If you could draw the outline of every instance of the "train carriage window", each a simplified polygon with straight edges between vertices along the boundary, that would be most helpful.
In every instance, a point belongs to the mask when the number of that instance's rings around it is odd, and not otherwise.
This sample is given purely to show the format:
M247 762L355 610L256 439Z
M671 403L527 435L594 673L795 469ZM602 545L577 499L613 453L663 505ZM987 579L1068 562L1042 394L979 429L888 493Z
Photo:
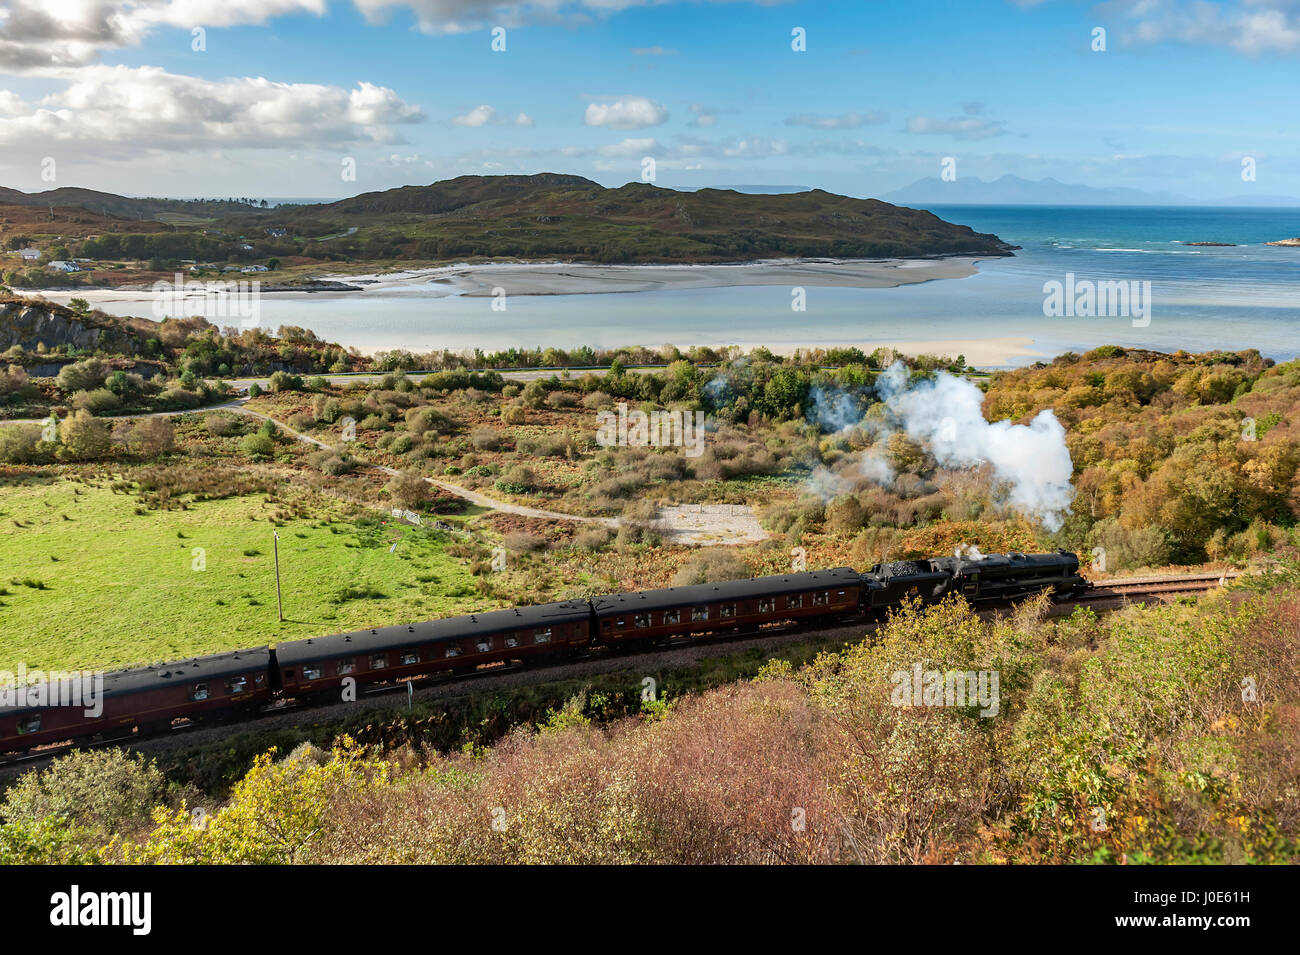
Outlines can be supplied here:
M817 592L813 594L812 601L814 605L823 606L828 604L828 592Z
M709 608L705 606L703 607L697 607L692 609L692 621L704 621L709 619Z
M651 618L649 614L638 614L634 616L634 624L636 628L648 628L651 622Z
M492 651L492 642L491 638L481 638L476 644L477 651L481 653L486 653Z
M519 644L519 640L515 637L506 637L505 640L505 647L511 649L516 648Z
M548 627L546 628L541 628L534 630L533 639L534 644L545 644L550 642L552 638L552 629Z
M719 607L719 616L723 618L734 618L736 614L736 605L734 604L724 604Z
M354 672L356 667L355 658L344 658L337 661L336 668L337 675L346 675Z
M41 729L41 716L39 713L21 718L17 721L16 729L19 735L24 735L37 732Z
M672 610L670 611L665 611L663 615L663 622L665 625L678 624L680 623L681 615L680 610Z
M803 594L796 594L788 597L787 600L787 609L798 609L803 607Z
M618 618L615 622L615 626L620 629L626 628L626 620L623 618Z
M413 649L406 649L399 652L400 665L411 665L419 662L418 652Z
M322 668L319 666L305 666L303 669L303 679L308 681L313 680L320 679L322 675Z
M237 694L243 692L246 688L248 684L248 680L246 676L240 676L228 678L225 683L225 687L228 694Z
M198 683L191 687L189 697L191 701L202 701L209 699L209 688L207 683Z
M776 602L774 598L764 598L759 600L759 613L770 613L775 611Z
M461 648L457 645L450 645L446 647L444 655L446 659L461 655Z
M386 668L388 664L386 653L379 653L370 655L370 669L375 670Z
M265 673L259 673L255 675L254 681L257 686L264 685L266 677Z

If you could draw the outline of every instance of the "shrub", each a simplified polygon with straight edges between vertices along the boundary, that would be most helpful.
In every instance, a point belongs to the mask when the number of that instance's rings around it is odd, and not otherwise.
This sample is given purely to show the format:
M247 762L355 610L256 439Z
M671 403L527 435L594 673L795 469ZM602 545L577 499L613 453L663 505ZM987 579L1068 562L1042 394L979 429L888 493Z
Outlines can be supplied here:
M248 393L251 398L256 398L262 394L262 389L257 382L254 382L249 385Z
M126 834L150 825L152 809L165 801L168 788L165 778L153 762L116 748L75 752L57 759L44 771L24 773L7 791L0 812L8 823L36 823L45 818L64 817L104 841L116 834Z
M129 445L136 454L148 458L156 457L169 451L174 447L174 426L168 417L146 417L136 422L130 432Z
M103 384L108 373L107 368L99 358L92 358L87 360L65 365L59 372L56 379L57 385L64 394L71 394L75 392L92 390Z
M111 434L107 423L94 417L86 410L78 410L59 426L58 433L62 455L73 460L89 460L103 456L110 450Z
M1125 527L1114 517L1103 519L1094 526L1089 536L1090 546L1102 548L1105 553L1107 571L1145 567L1154 568L1169 564L1172 543L1169 533L1163 528L1156 526L1131 529Z
M387 490L393 502L402 509L417 510L424 506L432 495L432 486L417 472L409 469L401 471L393 477L387 486Z
M23 367L18 365L9 365L0 374L0 398L23 392L30 386L28 375Z
M120 407L121 401L115 393L105 388L101 388L90 391L79 392L73 396L70 403L74 409L87 411L94 415L103 415Z
M275 393L286 391L303 391L303 382L301 377L282 370L273 373L270 377L268 387L270 392Z
M674 577L672 583L676 586L707 583L730 580L747 579L751 576L751 570L735 552L726 548L709 548L698 551L689 558Z
M255 459L269 458L274 454L275 446L273 439L260 431L245 436L241 443L241 447L244 452Z
M494 429L487 427L475 428L470 437L471 443L476 450L487 451L493 451L500 450L504 442L504 438L502 434Z
M0 462L11 464L23 464L36 463L44 457L39 448L42 440L42 427L36 424L18 425L0 425Z
M504 546L510 551L516 553L528 553L542 549L547 545L544 537L520 531L506 533L503 538Z

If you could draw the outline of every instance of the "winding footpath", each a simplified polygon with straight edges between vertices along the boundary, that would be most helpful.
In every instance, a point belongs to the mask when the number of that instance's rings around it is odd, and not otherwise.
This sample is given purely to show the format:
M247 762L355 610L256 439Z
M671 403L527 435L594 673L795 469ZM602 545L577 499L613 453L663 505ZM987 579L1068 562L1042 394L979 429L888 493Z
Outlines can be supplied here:
M428 483L478 506L524 517L601 525L616 528L619 523L618 519L577 515L523 506L501 501L479 492L431 477L424 477ZM188 414L227 411L271 422L276 428L302 442L330 451L333 446L311 436L297 431L286 424L263 413L245 407L246 397L202 408L118 416L104 420L135 420L143 418L173 417ZM42 424L47 419L14 419L0 421L0 426ZM395 469L382 465L359 461L362 466L376 470L389 476L396 476L399 472Z

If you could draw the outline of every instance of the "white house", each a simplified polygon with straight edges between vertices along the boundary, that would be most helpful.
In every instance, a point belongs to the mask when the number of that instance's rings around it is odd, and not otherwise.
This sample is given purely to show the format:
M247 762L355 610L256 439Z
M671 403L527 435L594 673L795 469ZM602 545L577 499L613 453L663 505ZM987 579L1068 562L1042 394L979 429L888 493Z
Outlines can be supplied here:
M71 273L81 271L80 267L73 262L60 260L49 262L48 268L67 273Z
M250 265L252 266L247 266L240 269L241 273L256 273L269 271L268 267L264 265Z
M24 261L38 261L41 255L40 250L33 248L24 248L19 250L20 255Z

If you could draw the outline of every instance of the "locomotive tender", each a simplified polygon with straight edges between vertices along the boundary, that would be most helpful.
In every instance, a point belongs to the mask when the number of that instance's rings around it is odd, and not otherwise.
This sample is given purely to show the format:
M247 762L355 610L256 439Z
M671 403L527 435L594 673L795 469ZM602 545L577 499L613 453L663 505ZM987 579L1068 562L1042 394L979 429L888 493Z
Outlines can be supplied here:
M343 685L358 687L440 672L468 673L485 663L558 659L592 647L653 646L681 636L749 632L768 626L802 622L837 622L880 617L909 598L931 604L954 592L976 607L1003 603L1045 591L1060 599L1076 597L1092 587L1078 572L1078 557L1066 550L1048 554L1012 553L885 563L861 574L849 567L601 596L316 637L105 674L100 711L94 714L81 706L31 705L23 701L0 703L0 752L18 752L57 742L150 736L168 731L175 719L226 720L247 716L274 699L318 700L337 697Z

